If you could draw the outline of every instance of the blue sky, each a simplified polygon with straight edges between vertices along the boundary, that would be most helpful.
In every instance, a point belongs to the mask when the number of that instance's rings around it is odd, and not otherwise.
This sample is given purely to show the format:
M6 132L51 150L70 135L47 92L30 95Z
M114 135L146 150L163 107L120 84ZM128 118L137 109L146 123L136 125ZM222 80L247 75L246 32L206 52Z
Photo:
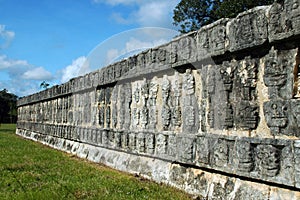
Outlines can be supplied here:
M19 96L24 96L39 91L39 85L44 80L53 85L62 83L73 77L78 76L112 62L115 58L134 50L158 45L167 41L177 34L176 29L172 24L172 11L180 0L0 0L0 90L5 88ZM84 63L91 59L98 60L93 66L84 67ZM158 27L150 29L144 27Z

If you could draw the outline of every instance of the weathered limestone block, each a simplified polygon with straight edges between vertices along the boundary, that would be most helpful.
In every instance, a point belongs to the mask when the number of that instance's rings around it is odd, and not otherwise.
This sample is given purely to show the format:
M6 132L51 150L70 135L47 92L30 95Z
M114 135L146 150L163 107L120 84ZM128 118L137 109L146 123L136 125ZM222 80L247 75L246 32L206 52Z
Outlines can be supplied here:
M245 49L261 45L268 40L266 9L268 7L257 7L240 14L234 19L229 21L227 25L228 30L229 30L228 34L229 42L229 50L233 52L239 50Z
M254 164L254 156L253 145L250 143L246 141L237 141L235 145L236 149L236 153L237 165L236 167L238 171L243 172L249 172L253 171L255 165Z
M159 156L163 156L167 154L168 145L167 140L168 142L168 136L163 134L158 134L157 136L156 134L155 141L155 145L156 143L155 150L155 154Z
M155 150L155 135L151 133L146 133L145 138L145 143L146 153L152 155L150 154L154 154Z
M183 119L182 126L183 132L190 133L194 133L198 131L199 127L198 119L199 117L197 113L198 113L198 105L196 100L195 85L195 78L192 70L190 69L186 69L186 71L183 75L183 98L182 119Z
M194 149L194 140L193 138L183 137L177 137L177 149L178 155L177 153L177 158L179 162L188 163L193 163L194 161L195 154Z
M173 93L171 101L172 99L171 117L171 123L174 129L177 129L181 127L182 121L182 110L181 106L182 88L182 80L178 72L176 70L174 79L172 83Z
M168 140L167 142L168 146L167 150L167 154L170 160L171 160L175 161L177 157L177 153L179 150L178 144L177 143L177 139L178 141L176 134L168 134Z
M300 1L298 0L288 0L280 1L276 0L269 10L269 22L268 20L269 26L268 25L269 33L269 41L272 42L290 38L290 37L299 35L300 31L300 24L299 26L300 18Z
M203 27L198 31L197 38L197 42L198 60L200 60L223 54L224 54L228 47L228 42L226 26L229 20L230 19L221 19L209 25Z
M122 133L118 131L114 132L114 147L117 149L121 148L121 139Z
M256 169L261 176L265 176L272 177L276 176L279 172L280 168L280 150L275 147L276 146L270 145L258 145L255 150L256 156L256 161L255 159L256 165Z
M197 61L197 52L196 37L196 33L194 32L192 32L190 33L180 37L174 41L171 42L172 47L171 45L172 51L171 49L172 62L171 61L173 69L175 67L177 67L186 64L192 63Z
M294 82L296 78L294 74L296 70L296 63L297 49L289 50L279 50L272 47L269 53L265 58L264 79L264 84L268 87L269 95L269 99L289 99L293 98L294 94L294 90L295 84Z
M156 130L157 120L157 102L158 86L157 77L154 77L150 83L149 86L149 98L148 102L149 112L149 123L148 128L152 130Z
M210 143L208 138L204 137L198 137L196 141L196 154L195 158L196 164L201 166L202 165L209 165L210 163L210 156L211 152L210 147L211 149Z
M165 75L163 76L162 87L162 104L163 102L162 109L162 120L163 130L168 130L171 122L171 116L170 99L170 91L171 87L170 82L167 77L167 75Z
M146 141L145 141L146 139L144 133L138 133L136 139L136 146L137 146L136 148L139 153L145 153L146 149Z

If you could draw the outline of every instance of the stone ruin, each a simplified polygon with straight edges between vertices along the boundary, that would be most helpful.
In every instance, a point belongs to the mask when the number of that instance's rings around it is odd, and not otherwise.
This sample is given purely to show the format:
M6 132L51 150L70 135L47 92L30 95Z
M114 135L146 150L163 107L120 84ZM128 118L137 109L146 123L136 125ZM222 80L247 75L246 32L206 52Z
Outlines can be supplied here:
M75 78L66 83L23 98L18 101L18 113L17 134L79 156L126 172L135 173L158 182L163 182L197 195L211 199L300 199L300 33L300 0L285 0L269 6L258 7L240 14L235 19L222 19L199 30L177 38L166 44L146 51L83 76Z

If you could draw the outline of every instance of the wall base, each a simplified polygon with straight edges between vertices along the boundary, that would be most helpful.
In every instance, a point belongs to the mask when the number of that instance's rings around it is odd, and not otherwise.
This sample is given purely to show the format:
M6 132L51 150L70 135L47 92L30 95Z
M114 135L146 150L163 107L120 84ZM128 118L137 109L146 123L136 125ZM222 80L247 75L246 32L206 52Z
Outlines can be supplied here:
M300 192L270 185L254 182L207 171L186 166L177 163L173 163L166 161L149 157L121 152L100 147L84 143L77 142L69 140L42 134L22 129L17 129L16 133L22 137L42 143L53 148L73 154L81 158L87 159L93 162L100 163L118 170L134 174L138 174L143 177L160 183L165 183L185 191L188 193L209 199L230 199L234 200L243 199L260 199L264 200L268 199L273 200L288 199L293 200L300 199Z

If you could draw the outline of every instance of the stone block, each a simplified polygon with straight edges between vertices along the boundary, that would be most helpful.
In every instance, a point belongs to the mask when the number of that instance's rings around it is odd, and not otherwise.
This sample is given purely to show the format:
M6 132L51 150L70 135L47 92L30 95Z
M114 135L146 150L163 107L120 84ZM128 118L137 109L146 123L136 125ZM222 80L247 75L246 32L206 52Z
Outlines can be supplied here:
M178 136L177 139L177 158L178 162L189 163L194 163L194 162L195 155L194 138L184 137Z
M248 49L248 48L260 46L268 40L267 23L266 11L268 7L257 7L240 14L234 19L230 20L227 25L227 30L228 30L227 34L229 41L229 49L231 52Z
M300 28L300 1L298 0L285 0L283 1L276 1L271 7L268 14L269 18L268 24L269 24L268 28L269 32L269 40L270 42L274 42L293 37L299 38Z
M198 60L201 60L224 54L228 48L228 39L227 37L228 35L226 27L229 20L230 19L221 19L209 25L202 27L197 33L197 49L198 53L197 54Z

